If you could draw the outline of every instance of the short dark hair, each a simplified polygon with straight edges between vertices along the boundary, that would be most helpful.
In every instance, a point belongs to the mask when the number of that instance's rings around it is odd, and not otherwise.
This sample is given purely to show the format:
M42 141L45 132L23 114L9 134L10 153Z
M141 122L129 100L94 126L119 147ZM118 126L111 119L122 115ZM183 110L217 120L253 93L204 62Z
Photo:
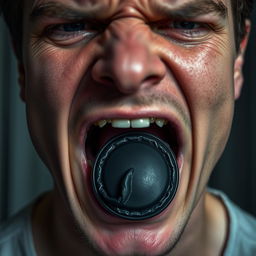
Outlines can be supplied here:
M21 43L23 38L22 33L23 35L23 25L22 27L23 21L23 0L14 0L16 1L15 5L13 2L15 1L7 0L0 0L0 14L2 14L9 29L13 42L15 46L15 51L17 58L21 60L22 58L22 43Z
M8 25L11 34L16 50L16 54L19 60L22 56L22 49L21 45L22 39L22 26L23 12L22 14L23 6L23 0L16 0L17 4L13 4L13 1L7 0L0 0L0 13L2 12L7 25ZM242 39L246 33L246 19L249 19L253 6L253 0L231 0L232 9L233 13L234 21L234 26L236 45L237 50L239 49L239 45Z
M234 25L235 37L236 47L238 51L239 49L239 45L241 41L244 37L246 33L246 19L249 19L253 8L254 2L256 0L231 0L231 2L233 14Z

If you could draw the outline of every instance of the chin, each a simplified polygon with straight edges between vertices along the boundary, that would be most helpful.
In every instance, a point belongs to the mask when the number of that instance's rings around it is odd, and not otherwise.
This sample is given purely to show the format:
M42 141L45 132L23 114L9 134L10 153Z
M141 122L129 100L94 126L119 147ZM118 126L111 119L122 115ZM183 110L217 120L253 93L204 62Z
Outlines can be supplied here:
M178 227L185 225L176 225L176 230L172 230L171 227L154 227L152 226L144 227L140 224L139 226L129 225L125 227L116 228L112 229L110 228L106 230L100 227L100 231L96 226L89 232L87 232L87 236L91 242L95 250L101 255L105 255L128 256L141 256L139 255L156 256L165 255L172 250L179 238L183 230Z

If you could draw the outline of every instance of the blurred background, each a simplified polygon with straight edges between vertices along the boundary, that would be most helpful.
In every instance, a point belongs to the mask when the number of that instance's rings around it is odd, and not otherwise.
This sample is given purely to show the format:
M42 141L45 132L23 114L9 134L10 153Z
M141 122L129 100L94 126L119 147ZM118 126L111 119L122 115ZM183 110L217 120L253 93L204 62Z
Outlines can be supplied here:
M3 21L0 16L0 222L4 221L7 217L13 214L44 191L49 190L52 186L52 180L46 168L38 157L31 143L28 132L26 122L24 105L19 98L19 90L16 67L17 63L10 47L10 41L7 29ZM236 102L235 117L229 142L223 155L216 167L209 182L209 186L223 190L230 198L242 208L256 216L256 10L254 10L253 16L252 32L247 51L245 61L244 72L245 80L241 98Z

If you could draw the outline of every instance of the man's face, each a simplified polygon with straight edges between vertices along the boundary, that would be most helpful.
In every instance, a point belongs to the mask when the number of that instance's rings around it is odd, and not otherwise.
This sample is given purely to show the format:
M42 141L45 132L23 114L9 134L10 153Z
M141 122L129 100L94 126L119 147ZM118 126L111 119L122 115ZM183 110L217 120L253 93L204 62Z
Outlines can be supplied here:
M212 169L223 150L230 130L235 95L239 89L234 83L235 45L230 1L200 0L40 0L27 2L24 24L24 72L25 76L24 97L26 102L29 127L33 141L39 153L53 174L59 190L64 194L74 217L87 237L99 250L111 255L118 254L122 255L137 254L154 255L164 252L173 246L182 231L204 188ZM96 154L103 143L115 135L128 130L123 128L113 128L114 124L121 125L120 119L126 123L135 123L135 119L144 119L141 130L151 132L165 139L174 150L178 163L180 175L180 182L176 196L167 209L159 216L136 223L111 216L101 209L92 194L91 173ZM150 127L146 128L148 120L152 121Z

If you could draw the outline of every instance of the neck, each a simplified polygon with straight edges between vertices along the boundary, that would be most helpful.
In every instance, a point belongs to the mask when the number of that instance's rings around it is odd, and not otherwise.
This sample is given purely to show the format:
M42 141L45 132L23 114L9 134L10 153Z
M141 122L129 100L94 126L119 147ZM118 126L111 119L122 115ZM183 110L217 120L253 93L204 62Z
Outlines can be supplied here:
M206 192L203 192L202 196L194 209L188 222L179 241L171 253L171 255L183 256L187 256L189 251L189 255L205 256L205 255L209 256L222 255L224 249L228 231L228 218L227 214L226 209L221 200Z
M55 191L50 192L36 205L32 215L32 229L36 251L38 256L53 256L60 255L64 256L73 255L84 255L84 251L89 256L95 256L97 255L92 248L89 248L89 244L86 239L80 231L67 208L58 192L54 190Z

